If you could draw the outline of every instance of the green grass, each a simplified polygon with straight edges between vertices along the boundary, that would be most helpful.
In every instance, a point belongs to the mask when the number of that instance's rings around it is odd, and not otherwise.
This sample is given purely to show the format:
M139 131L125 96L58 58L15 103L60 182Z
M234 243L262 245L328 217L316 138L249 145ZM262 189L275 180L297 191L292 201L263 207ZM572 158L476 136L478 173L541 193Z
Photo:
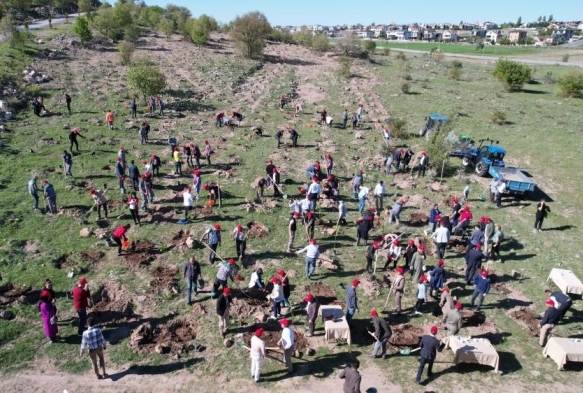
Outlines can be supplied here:
M440 43L418 42L393 42L377 41L377 53L386 47L393 49L404 49L424 51L428 52L439 49L442 53L457 54L495 56L512 56L528 54L539 53L541 49L533 47L490 45L485 45L483 49L476 50L475 45L471 44L457 43Z

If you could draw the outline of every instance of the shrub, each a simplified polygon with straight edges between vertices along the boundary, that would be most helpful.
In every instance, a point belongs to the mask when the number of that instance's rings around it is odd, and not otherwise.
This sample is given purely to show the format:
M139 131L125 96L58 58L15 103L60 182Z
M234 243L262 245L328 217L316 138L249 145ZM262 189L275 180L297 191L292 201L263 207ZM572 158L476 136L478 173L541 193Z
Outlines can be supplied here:
M121 65L126 65L130 64L135 48L133 44L130 42L125 40L118 43L118 53L121 60Z
M382 50L383 57L384 56L389 56L390 54L390 48L386 47L385 46Z
M498 125L502 125L506 124L506 121L507 117L505 113L499 110L495 110L490 116L490 118L491 122Z
M531 68L527 66L510 60L500 59L496 64L493 75L504 84L505 89L510 92L521 91L523 84L531 80Z
M139 59L139 60L132 62L127 74L128 84L134 89L140 92L144 98L150 95L155 95L160 93L165 88L166 84L165 76L158 66L146 59Z
M259 57L263 52L266 39L272 31L272 28L264 14L258 12L252 12L241 16L237 16L232 25L230 32L230 36L235 42L236 46L244 57L251 58Z
M460 68L452 68L449 73L449 75L450 79L455 80L459 80L461 77L461 73L462 73Z
M406 53L399 51L396 56L397 59L400 60L406 61L405 60L407 59L405 54Z
M402 139L407 137L406 130L407 123L404 119L392 118L390 125L389 123L389 128L391 132L395 138L402 138Z
M84 16L80 16L75 19L73 30L79 37L82 46L84 46L91 41L93 37L91 31L89 27L89 23L88 19Z
M372 40L367 40L363 42L363 47L364 49L369 55L370 56L374 55L376 50L376 42Z
M569 54L565 54L562 58L562 62L567 63L569 60L570 56Z
M457 60L453 60L451 63L451 65L453 68L457 68L459 69L463 68L463 65L461 61Z
M325 52L329 50L330 48L330 44L329 40L327 36L323 34L318 34L312 38L311 47L315 50L321 52Z
M556 82L556 78L553 76L552 71L548 71L543 77L542 80L544 84L553 84Z
M409 94L410 90L410 84L407 82L405 82L401 84L400 88L402 93L407 94Z
M345 78L350 78L352 74L351 71L352 59L346 54L342 54L344 55L339 56L338 60L340 65L339 72L340 75Z
M579 72L571 72L560 77L557 82L559 85L560 90L560 94L564 96L576 98L583 98L583 73Z
M408 73L406 73L403 77L404 80L406 81L410 81L412 80L412 76Z
M444 57L444 55L441 51L437 50L431 54L433 55L431 56L434 61L439 63L439 62L443 61Z

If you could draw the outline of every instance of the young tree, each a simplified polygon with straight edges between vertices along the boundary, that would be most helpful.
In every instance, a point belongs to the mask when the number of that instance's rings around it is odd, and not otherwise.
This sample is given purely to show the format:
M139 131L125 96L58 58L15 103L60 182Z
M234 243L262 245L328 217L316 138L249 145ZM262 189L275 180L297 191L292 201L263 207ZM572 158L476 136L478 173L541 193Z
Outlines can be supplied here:
M130 64L135 48L133 44L130 42L124 40L124 41L119 42L118 46L117 46L122 65L126 65Z
M159 22L157 27L166 37L168 40L175 31L175 22L171 19L168 17L162 17Z
M237 16L233 23L230 33L231 37L244 57L253 58L262 55L266 39L270 34L272 29L267 19L262 13L255 11L246 14L242 16Z
M376 50L376 42L372 40L367 40L363 42L363 46L364 50L369 54L369 56L375 55L374 54Z
M73 27L73 31L78 35L81 41L82 46L84 46L91 41L93 37L91 31L89 27L89 22L86 16L78 16L75 20Z
M522 20L521 16L519 16L515 25L515 27L520 27L522 24Z
M137 91L145 98L150 95L155 95L160 93L166 86L166 80L165 76L159 68L159 67L152 62L146 59L139 59L130 64L130 66L127 75L128 84Z
M211 32L218 30L218 25L217 21L213 18L203 14L198 18L192 20L189 29L189 37L192 42L198 45L203 45L208 41Z
M558 78L557 82L560 88L560 95L568 97L579 98L583 98L583 73L579 72L570 72Z
M339 69L338 71L341 76L347 79L351 77L352 75L351 69L352 63L352 58L345 53L338 57L338 61L340 65Z
M324 34L317 34L313 37L312 41L311 46L314 50L321 52L325 52L329 50L330 48L330 43L328 37Z
M314 37L311 31L306 26L302 26L301 28L293 33L293 36L294 42L300 45L308 47L312 47L312 42L314 38Z
M500 59L496 64L493 75L504 84L505 89L510 92L521 91L523 84L531 80L531 68L525 65L505 59Z

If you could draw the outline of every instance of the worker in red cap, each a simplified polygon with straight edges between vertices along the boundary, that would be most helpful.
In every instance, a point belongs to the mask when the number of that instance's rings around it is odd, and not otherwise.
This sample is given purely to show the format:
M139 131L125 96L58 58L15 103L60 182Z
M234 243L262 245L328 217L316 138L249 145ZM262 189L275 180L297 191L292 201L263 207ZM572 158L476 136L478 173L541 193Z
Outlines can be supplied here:
M475 310L476 312L481 310L482 305L484 299L489 292L491 287L491 280L488 276L488 271L484 269L480 275L476 275L473 280L475 286L473 294L472 294L470 303L473 308L474 302L477 297L479 297L477 306Z
M407 269L411 269L411 263L413 255L417 252L417 247L415 243L414 239L410 239L404 252L405 256L405 268Z
M365 252L365 257L367 262L366 267L367 272L372 273L373 271L373 267L372 263L376 253L380 246L378 241L374 241L366 247Z
M210 265L214 262L216 254L216 250L221 243L221 227L218 223L211 227L210 227L204 232L199 241L202 242L204 238L210 249L208 260Z
M273 286L271 293L267 295L267 299L271 301L273 315L269 318L277 321L281 316L281 305L284 301L283 288L280 279L277 277L271 277L270 282Z
M239 126L240 128L241 121L243 120L244 116L240 113L236 111L233 110L231 119L236 120L238 128Z
M218 292L220 287L226 288L228 283L229 278L234 282L235 268L236 264L235 259L231 258L227 262L223 260L219 265L219 268L213 284L213 289L211 293L211 297L215 297Z
M309 239L310 238L314 238L314 237L316 218L314 214L311 210L312 209L308 209L305 213L304 222L305 231Z
M111 237L111 241L117 244L118 248L118 256L120 256L122 251L122 241L124 242L128 240L126 236L127 231L128 231L131 226L130 224L125 224L125 225L117 227L112 233Z
M462 304L457 301L453 309L449 309L442 317L442 323L448 331L447 336L449 337L458 335L463 323L462 316L459 311L462 309Z
M254 334L251 338L250 346L251 368L251 376L255 382L261 382L263 379L260 377L263 361L265 357L265 351L266 347L265 342L261 338L264 331L263 328L259 328L255 330Z
M161 165L161 161L159 157L158 156L154 154L155 155L152 155L150 159L151 171L153 175L159 176L159 169Z
M443 286L446 279L445 275L444 262L441 258L437 263L437 265L430 273L430 278L431 276L430 283L431 295L434 299L438 299L437 298L439 291Z
M226 332L227 334L229 323L229 315L231 303L231 291L229 287L224 287L221 295L217 298L216 305L216 312L218 316L219 335L223 338Z
M389 247L387 260L386 261L384 268L386 270L388 269L391 263L393 263L395 268L397 267L399 259L400 259L402 251L402 247L400 245L400 241L397 237L396 239L392 240Z
M392 335L392 331L390 327L386 322L384 318L379 317L378 313L374 308L369 315L371 315L375 331L373 334L376 340L370 357L375 358L377 357L378 350L381 349L381 355L382 359L385 359L387 355L387 343Z
M396 270L396 275L394 279L392 284L391 289L395 295L395 308L392 314L400 315L402 306L402 299L404 291L405 286L405 282L404 271L403 267L398 267Z
M469 227L473 218L473 215L469 208L467 205L460 209L460 213L459 222L455 228L451 231L454 235L458 233L458 231L462 233L463 236L464 231Z
M351 321L355 313L358 312L358 300L357 296L356 289L361 282L357 279L352 280L352 285L347 286L346 291L346 305L347 309L346 316L346 320L349 325L351 324Z
M287 274L284 270L278 270L277 273L277 278L279 279L282 286L284 300L283 302L285 307L291 307L289 300L291 293L291 288L288 275Z
M433 372L432 369L435 358L436 358L438 349L440 344L438 339L435 337L438 331L438 327L434 325L430 329L430 335L424 335L421 339L419 346L421 348L420 355L419 366L416 377L415 382L420 385L421 381L421 377L426 364L428 365L428 370L427 375L430 380L433 376Z
M56 322L57 309L53 301L52 302L53 298L48 289L43 289L40 295L39 310L43 324L45 336L49 339L50 343L56 342L57 338L58 330L57 320Z
M418 177L424 177L425 175L426 168L428 167L429 163L429 159L426 152L422 151L419 159L418 168Z
M208 140L205 140L204 143L204 155L207 161L207 163L209 167L213 164L211 164L211 159L212 149L210 144Z
M455 228L458 224L460 216L461 204L460 205L459 200L457 197L453 197L455 198L452 198L452 212L450 215L452 228ZM453 229L451 232L453 233Z
M334 163L333 159L329 153L326 153L325 156L325 163L327 174L327 176L333 175L332 174Z
M288 225L288 241L287 250L285 250L289 253L293 252L293 243L294 243L297 226L297 220L300 219L301 214L297 211L293 212L290 218Z
M89 193L92 198L94 203L91 209L92 210L96 205L97 207L98 219L101 220L101 211L103 207L106 220L108 217L107 200L105 197L107 190L107 186L106 184L103 191L99 190L89 189Z
M74 308L78 316L78 335L81 336L85 328L86 323L87 319L87 309L91 303L91 295L89 289L88 283L85 277L81 277L72 292L73 302Z
M561 314L559 310L555 307L555 301L549 298L545 303L547 308L540 322L539 345L540 347L544 347L546 345L548 337L550 336L553 330L555 325L559 322L561 318Z
M411 259L411 263L410 268L412 276L412 283L417 284L423 272L423 267L425 263L425 247L420 244L416 251L413 255Z
M307 246L296 252L297 256L305 252L306 253L305 264L305 273L308 278L311 278L315 270L316 265L316 261L320 254L316 239L312 238Z
M293 366L292 362L291 357L294 351L295 339L294 331L290 326L290 321L286 319L283 319L279 322L283 329L282 330L281 337L277 344L277 345L282 347L284 351L284 361L287 367L289 373L293 373Z
M306 308L307 316L308 333L305 334L306 337L310 337L314 336L315 327L316 319L318 315L318 311L320 306L319 300L310 293L308 293L304 299L307 304Z
M417 299L416 303L414 307L414 315L422 315L421 308L423 304L427 302L427 286L428 280L426 275L422 275L417 284Z
M477 271L481 268L482 262L485 258L485 257L481 250L482 248L480 242L473 247L469 246L469 250L465 256L466 264L466 274L465 276L466 282L469 286L471 284L475 276Z
M246 235L242 225L237 224L231 233L231 237L235 240L236 246L236 253L239 261L242 261L245 256L246 244Z
M455 303L451 295L450 290L448 286L444 286L444 287L441 294L439 305L441 308L442 315L445 315L450 309L454 308L455 304Z

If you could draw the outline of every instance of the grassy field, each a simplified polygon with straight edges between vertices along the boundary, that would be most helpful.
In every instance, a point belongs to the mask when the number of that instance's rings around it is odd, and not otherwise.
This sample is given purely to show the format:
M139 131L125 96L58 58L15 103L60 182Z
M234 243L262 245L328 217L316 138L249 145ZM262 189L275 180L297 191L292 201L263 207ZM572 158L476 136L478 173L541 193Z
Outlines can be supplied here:
M40 386L56 389L84 387L84 391L184 391L203 386L207 391L260 392L292 387L298 391L338 391L341 382L334 377L342 364L355 357L363 363L363 391L374 385L379 391L421 391L412 383L417 358L392 356L385 362L368 358L371 341L364 332L371 308L381 309L388 291L383 287L369 295L359 291L361 313L357 314L352 346L323 342L323 325L310 343L317 355L295 363L296 376L287 379L276 362L265 361L266 384L257 388L248 377L248 355L241 348L224 348L216 330L215 305L206 292L198 295L194 308L185 306L181 268L190 254L201 260L206 281L211 282L216 269L208 264L203 246L185 252L170 245L173 237L180 229L190 230L197 239L206 228L218 221L226 232L218 254L227 258L235 253L234 243L226 236L236 224L257 220L269 228L267 237L250 239L243 273L245 285L253 266L263 266L267 278L284 267L293 283L292 303L299 305L310 282L303 274L303 258L286 253L288 201L279 199L275 208L248 213L243 205L256 194L249 184L264 173L265 160L272 158L286 181L285 192L292 196L306 179L304 172L309 163L330 151L336 162L335 172L342 180L341 196L348 201L350 226L342 228L337 238L317 230L316 237L340 268L337 272L318 269L316 279L329 285L343 302L345 286L355 277L365 280L363 247L354 247L357 204L351 197L349 182L352 173L363 167L366 185L373 187L379 178L391 184L386 204L401 196L438 202L470 185L474 216L487 215L502 225L507 239L502 248L503 262L490 266L511 292L508 296L495 290L486 300L485 314L505 338L498 346L502 375L493 375L488 368L453 364L451 351L440 355L435 370L438 376L425 387L430 390L447 392L454 383L463 391L538 391L551 387L566 392L579 390L582 382L578 366L559 373L554 363L542 356L536 340L506 312L517 305L531 306L537 313L543 311L547 274L553 266L568 268L581 277L579 228L583 226L578 186L583 177L578 168L581 155L581 101L558 97L556 84L543 84L549 72L555 78L567 71L559 67L537 67L533 73L537 83L526 85L523 92L508 94L491 75L493 65L464 62L460 80L450 80L450 63L430 61L427 55L408 55L404 62L392 56L377 58L375 62L355 61L350 81L337 76L335 58L320 56L296 46L269 45L267 61L261 63L234 58L232 44L216 40L213 48L195 48L181 41L150 37L142 39L135 55L153 58L168 76L168 90L161 96L167 103L166 116L145 117L142 103L138 121L149 120L156 143L140 146L135 125L124 106L133 92L126 86L125 73L112 46L65 52L53 59L41 58L37 51L44 46L29 49L29 57L17 55L10 67L17 75L25 64L31 64L54 79L41 87L46 107L57 114L36 118L29 109L18 112L16 119L5 123L4 147L0 154L0 240L0 268L5 282L39 288L46 277L52 278L57 293L63 343L47 345L35 301L14 301L2 306L14 312L16 320L0 322L0 367L5 375L0 387L32 391ZM387 116L406 120L408 135L392 143L421 151L425 142L415 136L427 114L435 112L451 116L457 132L496 139L508 150L507 163L528 172L538 185L537 194L528 200L506 199L502 210L478 199L488 181L467 173L456 176L460 161L449 160L441 192L429 189L440 178L435 167L425 179L409 179L408 175L387 178L372 161L381 151L381 129ZM162 177L155 180L156 202L152 213L142 217L143 226L130 229L131 240L149 240L162 251L147 266L135 268L96 237L80 238L79 229L110 230L131 220L117 188L112 167L121 144L137 163L155 153L163 159ZM69 321L75 315L66 294L80 275L86 275L92 288L115 288L116 300L131 304L134 315L128 320L119 319L103 324L107 339L118 338L107 350L107 361L117 379L99 386L93 380L88 359L76 357L79 341ZM187 228L176 223L182 213L179 191L191 181L185 176L175 176L165 141L172 134L182 143L210 140L215 152L212 168L203 167L203 181L219 181L228 194L223 208L215 210L215 218L197 217ZM205 353L186 352L177 357L132 351L128 331L120 337L120 328L151 320L158 324L184 319L196 321L196 342L206 346ZM32 211L32 199L26 193L26 182L33 173L49 180L57 189L59 206L67 213L51 216ZM343 108L354 110L359 102L365 103L365 129L357 139L353 131L320 127L315 121L323 105L337 121ZM64 178L60 166L62 149L68 149L66 125L82 128L81 154L74 157L73 182ZM422 234L424 228L407 225L412 212L428 212L429 206L407 204L400 228L383 224L373 230L373 235L396 231L406 239ZM95 212L85 217L91 205L88 187L100 187L109 184L110 220L97 221ZM244 128L233 131L213 127L213 112L234 108L245 113ZM414 301L413 286L408 282L404 317L388 319L394 325L408 322L426 329L438 319L428 314L415 318L410 311ZM289 82L295 79L305 114L293 118L291 107L280 113L276 105L278 95L289 93ZM583 337L583 309L578 298L571 316L555 330L562 337ZM301 135L299 149L276 149L273 136L277 127L291 123ZM548 197L552 211L541 234L532 233L536 198ZM167 286L152 285L154 269L176 269L177 294ZM449 277L457 277L463 260L452 250L446 260ZM234 315L231 337L253 323L252 315ZM508 123L499 127L488 120L494 109L506 112ZM109 131L102 123L109 107L117 114L116 129ZM73 96L73 115L67 116L63 97L66 91ZM301 308L295 307L293 322L300 330L305 329ZM262 125L267 136L251 139L249 126ZM88 263L81 252L99 252L99 261ZM320 209L318 215L334 222L334 209ZM400 88L406 76L411 86L411 94L402 94ZM457 292L467 306L471 292L469 288ZM303 245L306 239L301 228L295 246ZM67 382L51 380L47 375L63 375ZM44 376L29 370L41 365ZM513 270L519 272L523 279L511 279ZM435 265L435 258L429 256L427 265Z
M411 42L397 42L377 41L377 50L387 47L387 48L404 49L424 51L430 51L434 49L440 49L443 53L458 54L496 56L513 56L538 53L541 49L530 46L512 46L486 45L483 49L477 50L473 44L455 43Z

